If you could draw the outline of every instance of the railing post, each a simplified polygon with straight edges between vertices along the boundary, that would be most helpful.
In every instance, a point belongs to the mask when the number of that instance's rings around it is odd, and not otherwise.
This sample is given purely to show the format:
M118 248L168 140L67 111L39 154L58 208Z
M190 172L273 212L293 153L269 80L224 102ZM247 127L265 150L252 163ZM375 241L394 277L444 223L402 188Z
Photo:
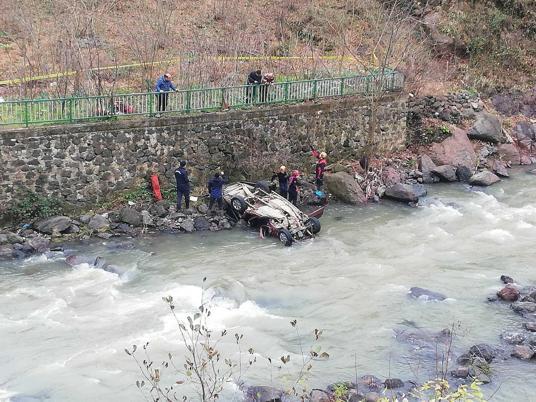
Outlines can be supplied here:
M367 95L370 91L369 84L370 86L370 75L368 75L365 77L366 83L366 88L365 92Z
M316 99L317 95L317 81L319 80L315 79L314 78L313 85L313 99Z
M287 103L288 103L289 95L289 82L285 82L284 87L284 102Z
M148 102L148 111L149 117L152 117L154 114L154 99L153 99L156 95L151 91L147 93L149 97Z
M189 113L190 113L191 109L191 92L192 91L188 90L186 92L186 112Z
M24 101L24 117L25 127L28 127L29 125L29 117L28 100Z
M393 91L395 90L395 72L392 72L391 75L391 86L390 90Z
M221 107L219 108L224 109L225 107L225 87L222 87L221 90Z
M74 122L73 121L73 97L69 98L69 109L68 118L70 123Z
M344 78L341 78L340 81L340 86L339 95L342 96L344 95Z

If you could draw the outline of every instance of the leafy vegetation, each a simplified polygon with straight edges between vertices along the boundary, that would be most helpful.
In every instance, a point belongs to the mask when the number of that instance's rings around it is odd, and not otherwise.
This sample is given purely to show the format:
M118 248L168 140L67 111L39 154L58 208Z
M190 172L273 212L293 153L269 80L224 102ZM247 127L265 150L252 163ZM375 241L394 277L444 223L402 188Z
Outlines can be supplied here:
M54 197L41 195L27 189L21 192L16 198L16 200L9 212L9 217L16 222L28 222L36 219L48 217L61 214L65 205L58 199Z

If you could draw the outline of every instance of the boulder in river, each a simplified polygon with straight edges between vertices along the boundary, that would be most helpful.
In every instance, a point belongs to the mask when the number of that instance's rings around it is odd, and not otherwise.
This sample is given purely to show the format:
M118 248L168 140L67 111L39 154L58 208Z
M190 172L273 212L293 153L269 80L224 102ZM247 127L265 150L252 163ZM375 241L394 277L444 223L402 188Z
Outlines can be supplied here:
M515 345L511 355L522 360L529 360L535 355L535 351L530 347L526 345Z
M497 148L497 152L501 159L506 162L512 165L521 165L521 158L520 153L517 147L513 144L500 144Z
M447 297L443 294L418 287L412 287L409 291L409 295L414 298L415 298L428 301L442 301L446 299Z
M285 396L284 392L280 390L273 387L265 386L251 386L246 388L245 395L245 401L250 402L263 402L282 401Z
M514 283L514 279L512 277L505 275L501 275L500 280L505 284L507 284Z
M452 135L441 142L432 144L430 151L430 156L434 163L438 165L450 165L458 167L464 166L472 172L474 172L477 160L477 156L473 148L473 146L465 131L456 127L451 127Z
M489 170L484 170L475 174L470 178L469 182L471 185L482 186L489 186L495 183L500 181L500 178Z
M438 182L439 178L433 174L433 171L436 167L435 163L432 160L427 154L423 154L419 159L419 169L422 173L423 183L430 184Z
M501 142L503 138L501 122L497 116L484 112L479 115L475 123L468 133L469 138L477 140L485 141L495 143Z
M526 339L526 337L523 333L519 332L506 331L501 334L501 339L505 342L509 344L516 345L524 343Z
M451 165L440 165L442 166L438 166L432 170L432 174L433 173L439 177L442 181L451 182L457 181L457 168Z
M523 325L525 329L531 332L536 332L536 322L527 322L523 324Z
M33 225L36 230L42 233L49 234L49 235L61 233L65 231L71 226L72 222L71 218L64 216L53 216L55 217L46 218L41 220L37 222Z
M13 257L13 246L11 245L5 244L7 245L0 245L0 259L4 258L5 259L9 259Z
M211 223L206 218L202 216L199 216L194 218L194 225L195 229L199 231L208 230L211 228Z
M350 204L356 205L366 203L366 197L363 191L353 176L345 172L338 172L333 174L325 174L324 179L327 190L336 198L341 201Z
M497 176L505 178L509 177L509 175L505 162L497 160L494 160L492 164L492 169L495 173Z
M469 375L469 367L465 366L460 366L451 372L451 375L455 378L461 378L463 379L468 377Z
M99 232L108 230L110 226L110 224L107 218L102 215L98 214L90 218L89 222L88 220L88 225L91 230Z
M488 344L476 344L478 345L473 345L469 350L470 355L484 359L487 363L491 363L493 360L497 355L497 353L496 349L492 346Z
M24 238L21 236L17 234L10 232L3 232L5 233L0 233L0 245L9 244L20 243L24 242Z
M509 284L499 291L498 290L497 294L501 299L505 301L509 301L513 302L518 300L520 296L520 294L519 290L512 285Z
M400 183L386 189L385 194L386 197L397 201L406 202L418 202L419 198L425 196L427 193L426 189L423 185L417 184L404 184Z
M528 319L535 320L536 320L536 303L532 302L522 302L518 301L511 304L511 308L517 313Z
M30 247L36 252L38 253L42 253L49 249L50 245L50 240L44 237L40 236L37 236L30 238L27 242Z
M401 379L395 378L387 378L384 382L385 387L388 389L395 389L404 387L404 383Z
M180 228L185 231L188 232L192 232L195 230L194 221L193 219L189 218L185 219L180 223Z

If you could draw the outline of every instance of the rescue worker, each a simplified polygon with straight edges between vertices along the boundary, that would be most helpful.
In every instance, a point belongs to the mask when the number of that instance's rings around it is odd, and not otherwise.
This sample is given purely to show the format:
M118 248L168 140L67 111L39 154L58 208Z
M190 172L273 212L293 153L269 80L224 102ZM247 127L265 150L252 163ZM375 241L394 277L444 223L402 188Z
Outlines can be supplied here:
M259 68L259 70L254 71L249 74L247 79L246 98L246 103L252 103L255 99L259 84L263 81L262 72Z
M157 99L157 108L158 112L164 112L166 109L168 101L168 96L170 91L176 91L176 87L174 85L171 80L171 73L166 73L161 76L158 79L155 86L155 90ZM155 116L159 117L160 113Z
M214 204L216 201L219 209L223 209L223 185L225 184L226 180L224 176L224 172L216 172L213 177L208 182L208 189L210 197L209 210L212 210Z
M180 168L176 169L175 173L177 192L177 211L180 211L182 206L182 198L184 195L186 209L189 209L190 201L190 181L188 177L188 173L185 167L187 162L183 160L180 163Z
M288 188L289 176L287 172L286 171L286 166L282 165L279 169L279 172L274 174L271 179L272 183L276 178L278 179L279 187L279 194L286 199L288 198Z
M292 201L292 204L297 205L298 195L298 181L300 176L300 172L297 170L293 170L290 177L288 181L288 198L291 203Z
M315 168L315 182L317 190L321 191L323 186L323 181L324 173L327 163L327 156L326 152L320 152L316 150L313 146L310 146L313 156L318 159Z

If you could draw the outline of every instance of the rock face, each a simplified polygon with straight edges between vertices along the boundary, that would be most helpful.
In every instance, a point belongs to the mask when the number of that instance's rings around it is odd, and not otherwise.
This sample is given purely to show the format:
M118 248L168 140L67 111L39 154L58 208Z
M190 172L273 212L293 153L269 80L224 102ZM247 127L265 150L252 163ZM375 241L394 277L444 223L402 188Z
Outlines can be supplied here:
M436 167L435 163L432 160L427 154L423 154L419 159L419 168L422 173L423 183L428 184L434 183L439 181L439 178L433 174L433 171Z
M54 216L56 217L47 218L39 221L34 224L34 229L42 233L49 234L61 233L67 230L71 225L72 221L69 217L63 216Z
M469 182L471 185L482 186L488 186L500 181L500 178L489 170L484 170L475 174L470 178Z
M121 209L120 214L120 221L129 224L133 226L142 226L143 220L141 213L137 211L133 208L127 207L125 207Z
M520 293L514 286L508 285L496 293L501 300L513 302L518 300L520 295Z
M477 160L477 156L469 139L465 131L456 127L451 127L452 136L439 143L432 144L430 151L430 156L434 163L438 165L451 165L457 167L464 166L472 172L474 172Z
M385 192L386 197L397 201L406 202L418 202L419 198L425 196L427 193L426 189L423 185L415 184L402 184L400 183L388 188Z
M409 291L409 295L414 298L416 298L429 301L442 301L446 299L447 297L443 294L418 287L412 287Z
M325 184L329 192L339 200L343 202L356 205L366 203L366 197L363 191L354 178L349 174L345 172L338 172L334 174L326 174L324 177Z
M451 182L457 181L457 168L451 165L440 165L442 166L438 166L432 170L432 174L433 173L439 177L442 181Z
M89 228L93 230L94 231L104 231L108 229L110 225L108 219L101 215L96 215L92 217L91 217L88 224Z
M495 143L499 142L503 139L501 122L497 116L487 113L481 113L478 117L475 123L468 133L469 138L484 141Z

